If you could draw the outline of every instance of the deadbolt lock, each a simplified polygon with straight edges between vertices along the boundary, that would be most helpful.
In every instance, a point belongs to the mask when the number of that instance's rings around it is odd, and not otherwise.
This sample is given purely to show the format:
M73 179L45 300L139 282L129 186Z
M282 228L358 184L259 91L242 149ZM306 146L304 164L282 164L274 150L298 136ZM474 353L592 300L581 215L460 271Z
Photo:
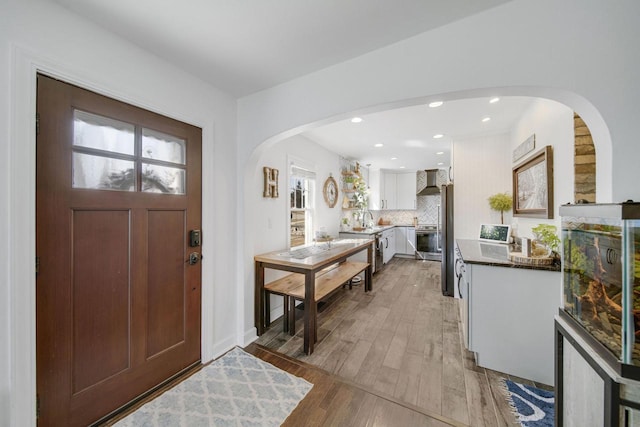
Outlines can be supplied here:
M201 257L199 253L197 252L192 252L189 256L189 263L190 265L194 265L198 263L200 261Z

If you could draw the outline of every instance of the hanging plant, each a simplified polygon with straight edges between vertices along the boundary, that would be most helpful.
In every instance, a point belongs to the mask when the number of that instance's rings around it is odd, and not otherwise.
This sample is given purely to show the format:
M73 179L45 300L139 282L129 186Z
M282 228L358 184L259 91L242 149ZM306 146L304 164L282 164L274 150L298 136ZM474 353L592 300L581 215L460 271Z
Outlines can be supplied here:
M500 211L501 217L501 224L504 224L503 216L503 212L507 211L512 209L512 204L513 200L511 195L507 193L498 193L488 198L489 204L491 209L496 211Z

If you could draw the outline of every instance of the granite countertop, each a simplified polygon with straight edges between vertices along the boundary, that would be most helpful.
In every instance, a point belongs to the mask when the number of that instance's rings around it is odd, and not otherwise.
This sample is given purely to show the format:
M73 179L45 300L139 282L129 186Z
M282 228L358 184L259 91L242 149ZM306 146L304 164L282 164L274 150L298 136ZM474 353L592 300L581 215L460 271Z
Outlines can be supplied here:
M529 269L551 271L560 271L560 262L549 265L532 265L514 262L510 260L509 255L512 252L520 252L520 246L484 242L477 240L461 239L457 239L456 242L460 250L461 256L464 262L470 264Z
M375 234L396 227L413 227L413 225L394 224L392 225L377 225L367 229L359 231L350 230L348 231L340 231L340 233L356 234L369 235Z

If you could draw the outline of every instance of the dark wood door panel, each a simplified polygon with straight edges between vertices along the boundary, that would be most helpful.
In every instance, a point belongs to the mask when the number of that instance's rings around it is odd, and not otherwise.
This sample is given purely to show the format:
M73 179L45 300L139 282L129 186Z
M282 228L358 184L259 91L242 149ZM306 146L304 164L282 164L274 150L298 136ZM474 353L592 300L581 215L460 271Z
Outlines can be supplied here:
M186 326L185 321L185 298L190 296L192 292L186 291L183 285L185 278L185 269L188 264L184 258L186 235L186 211L149 210L148 215L148 272L149 284L147 294L148 301L147 338L147 357L151 357L174 346L184 342Z
M201 130L194 127L43 76L38 76L38 113L40 117L40 131L37 137L36 248L40 261L40 272L37 277L36 304L37 387L40 401L39 426L82 426L97 420L198 361L200 357L201 267L186 262L190 251L200 252L200 248L188 248L188 230L201 228ZM138 170L145 161L141 153L141 128L148 128L186 140L186 164L179 166L186 171L186 195L144 193L140 191L121 191L73 188L74 108L133 124L136 136L134 165Z
M131 289L130 270L130 211L101 211L75 210L72 218L73 254L72 304L73 310L73 394L77 393L129 368L130 364Z

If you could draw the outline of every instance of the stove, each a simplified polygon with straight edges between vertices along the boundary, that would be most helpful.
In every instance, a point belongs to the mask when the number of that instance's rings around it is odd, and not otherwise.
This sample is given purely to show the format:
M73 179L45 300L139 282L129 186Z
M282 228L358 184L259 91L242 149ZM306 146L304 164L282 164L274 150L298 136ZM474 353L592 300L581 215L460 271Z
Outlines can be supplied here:
M415 227L417 232L420 231L437 231L438 227L436 224L419 224Z
M442 259L441 234L440 227L436 224L420 224L416 226L416 258L426 260L441 261Z

